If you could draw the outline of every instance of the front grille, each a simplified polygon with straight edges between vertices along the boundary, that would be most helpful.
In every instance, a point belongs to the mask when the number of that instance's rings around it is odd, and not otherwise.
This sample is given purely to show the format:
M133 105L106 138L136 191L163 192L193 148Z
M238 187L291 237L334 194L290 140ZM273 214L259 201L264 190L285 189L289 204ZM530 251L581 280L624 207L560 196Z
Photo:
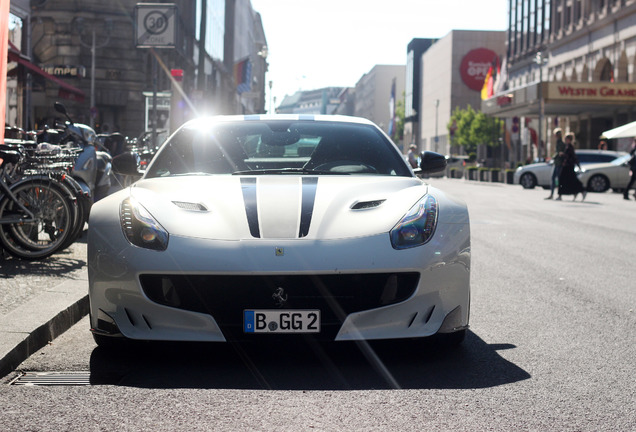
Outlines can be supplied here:
M281 305L277 305L282 309L321 309L322 336L330 340L334 338L347 315L356 312L375 308L400 302L410 297L415 291L419 278L418 272L400 273L317 275L235 276L209 275L140 275L140 281L145 294L153 301L163 305L212 315L221 328L226 338L243 338L243 310L248 309L276 309L277 303L274 294L282 288L286 301Z

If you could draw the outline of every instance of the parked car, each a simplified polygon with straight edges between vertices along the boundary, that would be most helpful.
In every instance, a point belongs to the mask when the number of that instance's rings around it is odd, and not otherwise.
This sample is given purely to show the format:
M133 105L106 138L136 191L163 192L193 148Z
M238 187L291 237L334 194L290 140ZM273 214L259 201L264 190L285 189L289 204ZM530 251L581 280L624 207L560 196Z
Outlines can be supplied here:
M537 186L545 188L550 188L553 165L553 160L549 160L551 161L535 163L519 167L515 172L514 177L514 183L522 185L522 188L531 189ZM627 154L625 152L602 150L589 150L583 149L581 150L576 150L576 154L582 167L589 164L610 162Z
M279 336L288 339L308 337L329 341L426 338L432 335L450 345L461 342L468 327L470 300L470 227L467 206L419 179L384 132L368 120L337 116L219 116L190 121L177 130L161 147L139 181L93 206L88 233L88 256L90 323L94 338L100 346L112 347L127 339L223 342L237 340L263 341ZM446 161L442 154L423 152L419 168L423 173L444 170Z
M459 177L463 176L463 171L465 168L465 166L469 159L469 156L465 155L447 155L446 158L447 165L445 170L435 173L429 174L429 177L444 177L442 176L450 177L450 172L452 168L460 172Z
M579 179L589 192L605 192L611 188L615 191L623 191L627 186L630 179L630 167L629 162L631 157L628 153L608 163L603 163L586 165L578 175Z

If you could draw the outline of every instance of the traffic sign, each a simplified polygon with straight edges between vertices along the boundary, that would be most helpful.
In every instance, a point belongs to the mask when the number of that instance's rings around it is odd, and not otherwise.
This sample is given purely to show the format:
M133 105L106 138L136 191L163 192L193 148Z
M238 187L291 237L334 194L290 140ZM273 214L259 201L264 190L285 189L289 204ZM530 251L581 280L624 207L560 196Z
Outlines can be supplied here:
M161 3L138 3L135 7L135 36L137 48L174 48L176 44L177 8L175 4Z

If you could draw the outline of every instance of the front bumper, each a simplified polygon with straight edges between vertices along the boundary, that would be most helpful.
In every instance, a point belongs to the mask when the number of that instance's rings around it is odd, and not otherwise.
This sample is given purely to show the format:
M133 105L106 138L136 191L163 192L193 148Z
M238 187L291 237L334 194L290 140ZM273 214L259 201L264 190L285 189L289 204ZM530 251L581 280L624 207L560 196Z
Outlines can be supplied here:
M439 223L434 238L424 246L399 251L391 248L388 234L360 238L333 240L270 240L216 241L172 236L167 251L159 252L133 247L124 238L118 226L92 226L89 230L89 292L92 328L99 334L120 333L127 338L144 340L221 341L246 338L241 326L242 309L273 308L273 303L268 306L273 290L281 286L304 297L303 304L289 302L284 308L321 308L325 330L317 337L328 340L391 339L431 336L436 333L458 330L468 325L470 294L470 245L468 224ZM177 295L161 288L162 279L188 280L188 286L195 286L197 292ZM330 293L352 286L359 300L347 300L334 294L330 300L315 287L323 286ZM247 291L239 296L233 281L247 277L242 285ZM370 281L380 279L369 295L374 301L365 298L365 287L373 285ZM227 283L211 285L206 281L224 279ZM408 282L401 282L393 287L395 278L407 278ZM269 335L248 335L259 339ZM389 300L383 304L380 299L388 296Z

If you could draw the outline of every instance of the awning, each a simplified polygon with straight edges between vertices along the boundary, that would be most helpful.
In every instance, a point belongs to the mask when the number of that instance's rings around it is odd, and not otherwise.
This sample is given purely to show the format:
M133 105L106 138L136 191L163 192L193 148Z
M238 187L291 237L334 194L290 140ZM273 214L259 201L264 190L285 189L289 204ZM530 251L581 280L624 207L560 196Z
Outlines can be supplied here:
M602 135L609 139L629 137L636 137L636 122L632 122L625 125L606 131L604 131Z
M10 45L8 52L9 61L17 62L30 70L55 83L60 86L59 96L63 98L80 102L83 102L86 94L81 90L65 82L59 78L46 72L21 55L20 52L15 50Z

